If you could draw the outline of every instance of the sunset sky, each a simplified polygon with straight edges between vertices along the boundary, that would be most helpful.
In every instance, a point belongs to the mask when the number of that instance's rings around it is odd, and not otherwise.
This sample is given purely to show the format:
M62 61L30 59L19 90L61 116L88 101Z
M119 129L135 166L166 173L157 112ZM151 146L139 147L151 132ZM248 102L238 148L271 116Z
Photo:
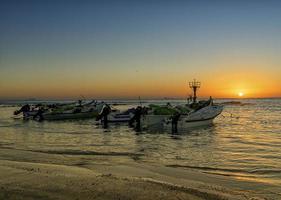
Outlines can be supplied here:
M217 0L213 1L121 1L77 1L49 0L41 1L23 0L19 1L9 0L0 2L0 99L34 98L51 99L78 98L81 94L87 98L139 98L186 97L190 92L187 83L195 78L203 83L198 95L206 97L211 95L216 98L223 97L239 97L239 93L246 97L281 97L281 1L221 1Z

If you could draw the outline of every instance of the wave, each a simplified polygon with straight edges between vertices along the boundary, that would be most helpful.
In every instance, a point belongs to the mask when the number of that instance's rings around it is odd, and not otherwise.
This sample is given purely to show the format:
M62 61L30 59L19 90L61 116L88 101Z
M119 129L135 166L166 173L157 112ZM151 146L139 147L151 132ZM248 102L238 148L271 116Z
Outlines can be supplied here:
M7 145L14 144L12 143L0 143L0 148L3 149L8 149L21 151L25 151L37 153L53 154L66 155L81 156L85 155L102 156L128 156L133 158L136 159L144 155L143 153L125 152L106 152L90 151L72 150L61 150L63 151L57 150L39 150L21 149L5 146Z
M198 166L180 165L172 164L174 165L166 165L167 167L184 168L196 169L204 171L221 171L235 173L239 173L256 174L262 175L271 174L279 174L281 173L281 169L263 169L245 170L241 169L227 168L223 168L209 167L203 166L205 167Z
M110 156L143 156L145 155L141 153L125 152L104 152L90 151L72 150L61 150L63 151L57 150L46 150L48 151L42 150L26 150L28 151L42 153L52 154L69 155L87 155Z

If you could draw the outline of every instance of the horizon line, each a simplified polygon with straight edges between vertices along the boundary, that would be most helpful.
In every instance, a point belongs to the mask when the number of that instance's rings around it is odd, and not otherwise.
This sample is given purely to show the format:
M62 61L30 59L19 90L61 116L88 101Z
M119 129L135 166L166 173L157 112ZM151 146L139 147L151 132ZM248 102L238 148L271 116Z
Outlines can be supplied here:
M12 101L68 101L83 100L88 101L92 100L96 100L100 101L104 100L108 101L109 100L120 100L118 101L127 100L136 100L140 101L149 100L185 100L188 98L176 97L157 97L137 98L129 98L131 97L125 98L121 97L117 98L112 97L104 98L99 97L97 98L11 98L5 99L7 98L1 99L0 97L0 103ZM219 97L215 98L213 97L214 101L216 99L238 99L242 100L253 99L281 99L281 96L278 96L274 97L241 97ZM210 97L196 97L199 99L205 99Z

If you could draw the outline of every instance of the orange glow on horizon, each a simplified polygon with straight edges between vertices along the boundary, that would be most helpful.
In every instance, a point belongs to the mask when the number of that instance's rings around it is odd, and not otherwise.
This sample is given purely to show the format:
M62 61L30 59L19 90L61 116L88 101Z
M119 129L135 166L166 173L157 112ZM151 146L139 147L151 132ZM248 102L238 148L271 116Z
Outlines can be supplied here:
M166 97L179 98L184 98L193 92L187 86L188 82L183 80L166 82L160 80L149 81L149 80L143 82L131 82L129 85L126 81L124 82L120 81L115 84L110 83L106 84L101 82L79 82L79 84L65 82L58 85L53 84L45 85L30 85L26 84L23 88L22 85L14 86L2 91L1 94L5 94L6 96L24 98L47 98L45 99L54 98L62 99L65 98L78 98L82 95L88 98L137 98L140 96L143 98L162 98ZM281 96L279 87L276 87L274 82L265 82L259 83L253 80L247 82L241 83L240 79L226 81L222 84L218 84L219 80L209 81L202 81L201 87L198 91L198 97L207 97L211 96L214 98L251 98L274 97Z
M186 71L174 71L171 69L164 71L151 70L150 72L145 71L137 73L116 71L114 74L109 71L102 71L94 73L86 73L65 71L48 75L42 77L35 74L29 75L26 79L20 74L13 74L13 81L9 81L9 77L5 80L1 79L0 90L0 98L32 98L51 99L80 98L80 94L88 98L137 98L141 95L141 98L185 98L192 93L187 83L195 78L201 82L201 87L198 92L198 97L229 98L252 98L275 97L281 97L281 84L280 79L277 73L272 75L263 71L249 69L244 71L234 66L232 70L221 70L220 65L217 69L213 69L209 72L194 74L189 74L188 68ZM239 93L244 93L240 97ZM9 76L2 75L4 78ZM95 74L103 74L100 76Z

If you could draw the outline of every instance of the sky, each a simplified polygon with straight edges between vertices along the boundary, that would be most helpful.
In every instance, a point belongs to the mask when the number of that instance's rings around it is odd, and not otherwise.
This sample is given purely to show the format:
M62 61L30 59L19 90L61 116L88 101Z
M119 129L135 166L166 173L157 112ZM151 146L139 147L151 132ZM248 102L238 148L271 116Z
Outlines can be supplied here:
M140 1L80 0L41 0L0 0L0 99L19 99L30 98L53 99L65 99L78 98L82 95L87 98L155 98L171 97L183 98L191 93L187 83L195 78L201 82L201 87L198 92L199 96L205 97L212 96L216 98L232 98L242 94L244 98L261 97L281 97L281 1L261 1L257 0L237 1L189 1L177 0L173 1L147 0Z

